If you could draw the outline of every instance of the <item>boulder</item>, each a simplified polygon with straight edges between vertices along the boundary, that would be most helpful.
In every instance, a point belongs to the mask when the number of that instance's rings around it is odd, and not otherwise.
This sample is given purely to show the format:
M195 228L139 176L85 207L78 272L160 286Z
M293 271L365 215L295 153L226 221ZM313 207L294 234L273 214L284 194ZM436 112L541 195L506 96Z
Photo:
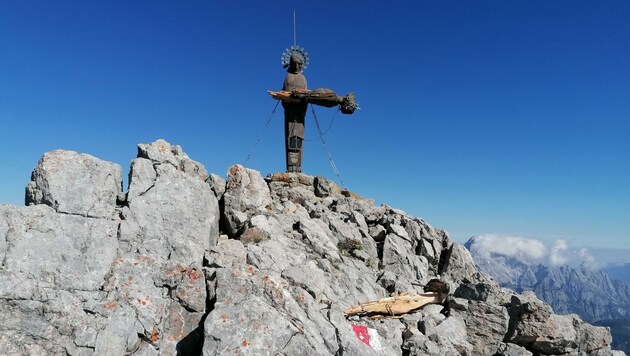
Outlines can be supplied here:
M211 189L204 181L180 171L176 167L169 164L155 164L154 173L150 172L153 166L148 166L145 159L140 158L132 164L128 205L123 209L120 240L125 242L130 250L136 250L143 254L159 260L173 260L183 265L188 265L192 261L201 262L205 251L210 249L217 241L219 234L218 220L220 215L217 199ZM135 177L141 177L141 183L136 184ZM150 177L155 177L152 183L148 182ZM141 172L136 173L136 167L141 168Z
M57 212L88 217L113 219L117 217L117 201L122 195L122 171L120 165L104 161L87 154L80 154L74 151L56 150L44 154L32 174L31 179L26 188L26 205L44 204L50 206Z

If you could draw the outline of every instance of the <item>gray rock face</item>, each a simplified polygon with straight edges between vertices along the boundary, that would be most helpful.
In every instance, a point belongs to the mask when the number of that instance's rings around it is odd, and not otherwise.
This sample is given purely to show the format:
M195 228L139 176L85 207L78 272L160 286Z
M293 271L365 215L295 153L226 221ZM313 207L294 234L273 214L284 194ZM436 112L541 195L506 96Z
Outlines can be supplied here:
M32 175L31 181L26 188L26 205L37 204L45 204L50 206L58 212L97 218L116 218L116 201L122 192L122 171L119 165L103 161L86 154L80 154L70 151L56 150L45 154L40 160Z
M223 194L225 205L223 213L223 218L228 234L232 236L238 233L245 225L254 214L264 212L267 208L271 206L271 199L267 185L263 179L259 172L245 168L239 165L233 165L228 171L228 177L225 190Z
M263 179L259 172L237 165L230 167L226 181L216 175L209 176L201 164L190 159L180 148L162 140L139 145L138 156L132 163L126 197L112 184L89 188L67 183L78 164L67 157L85 157L79 168L98 185L105 167L116 167L92 157L59 151L41 160L30 186L32 207L0 206L0 351L20 355L300 355L530 355L534 354L611 355L609 330L584 323L576 316L559 316L533 294L520 294L504 289L474 267L469 253L461 246L450 241L445 231L433 228L424 221L341 189L325 178L296 174L274 174ZM451 289L450 314L440 305L430 305L402 317L375 319L343 315L343 308L401 292L419 293L428 280L441 277ZM72 201L78 193L91 196L78 202Z
M93 157L65 151L57 151L44 155L33 174L33 180L27 189L31 206L21 207L0 206L0 312L4 316L0 328L0 347L2 353L30 355L68 354L73 355L176 354L178 350L200 351L199 341L204 338L200 330L208 299L203 257L217 243L219 211L217 199L207 183L204 166L191 160L177 147L161 141L140 146L140 157L132 162L128 198L122 197L120 167Z
M0 206L0 235L4 237L5 244L3 263L3 269L14 272L13 276L32 280L37 285L53 285L69 291L76 290L96 291L102 284L103 280L116 256L118 244L116 237L118 225L116 221L55 213L53 209L45 205L21 207ZM97 254L99 258L91 258Z
M204 253L218 238L218 220L219 216L218 201L210 188L204 181L176 169L176 167L168 163L149 163L146 159L138 158L133 162L129 191L128 206L123 209L124 220L121 224L121 240L126 242L125 249L135 249L144 254L156 257L157 259L177 261L182 263L202 260ZM133 168L140 168L139 173ZM141 182L136 184L136 179Z

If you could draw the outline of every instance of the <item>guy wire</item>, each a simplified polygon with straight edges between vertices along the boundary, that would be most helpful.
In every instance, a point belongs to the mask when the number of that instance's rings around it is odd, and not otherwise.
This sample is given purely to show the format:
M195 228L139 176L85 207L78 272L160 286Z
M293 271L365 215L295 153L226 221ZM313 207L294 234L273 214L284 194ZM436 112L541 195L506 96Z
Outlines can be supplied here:
M244 162L243 161L243 165L245 165L251 157L254 151L261 140L262 137L266 131L272 118L273 117L280 102L280 100L278 100L275 105L263 129L259 135L254 145L247 156Z
M316 114L314 108L313 104L310 104L311 108L315 121L317 129L319 133L320 139L325 150L326 151L332 168L342 185L345 190L348 191L348 189L345 184L338 169L337 168L335 163L325 141L319 122Z

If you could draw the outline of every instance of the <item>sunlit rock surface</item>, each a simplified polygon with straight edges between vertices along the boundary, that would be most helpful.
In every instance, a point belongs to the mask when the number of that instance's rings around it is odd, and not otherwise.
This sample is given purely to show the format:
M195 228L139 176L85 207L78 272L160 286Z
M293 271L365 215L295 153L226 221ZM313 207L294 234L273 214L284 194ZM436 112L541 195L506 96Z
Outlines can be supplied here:
M624 354L611 351L609 330L587 324L574 315L559 316L533 294L519 294L499 286L476 268L466 248L450 241L446 232L389 206L375 206L371 200L341 189L324 177L279 173L263 177L259 172L237 165L228 168L226 177L208 173L201 164L190 159L179 146L161 140L138 146L138 156L131 164L128 192L122 193L120 166L66 150L47 153L39 163L27 188L26 207L0 206L0 351L18 355L234 355L530 355L534 354L605 355ZM431 305L399 318L344 317L343 308L400 292L419 293L431 278L440 278L451 287L450 313L441 305ZM361 326L370 331L371 341L361 340L357 331Z

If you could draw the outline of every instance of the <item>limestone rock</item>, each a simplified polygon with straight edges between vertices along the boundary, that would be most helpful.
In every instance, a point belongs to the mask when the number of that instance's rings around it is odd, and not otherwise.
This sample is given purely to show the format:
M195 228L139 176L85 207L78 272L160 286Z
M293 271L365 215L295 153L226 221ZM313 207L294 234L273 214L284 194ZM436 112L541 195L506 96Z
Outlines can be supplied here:
M213 173L206 179L206 181L210 186L216 197L220 200L225 192L226 186L226 180L219 176Z
M45 204L50 206L58 212L96 218L117 218L116 205L117 199L122 192L122 171L119 165L104 161L87 154L81 154L72 151L56 150L43 155L32 174L31 180L26 189L26 205L39 204Z
M41 286L50 286L69 291L75 290L96 291L102 286L104 277L109 271L112 262L116 257L118 244L116 239L118 222L112 220L88 218L74 215L58 214L51 208L45 205L21 207L0 206L0 241L4 242L4 247L1 273L22 279L29 279ZM20 293L19 289L10 293Z
M25 207L0 206L0 238L3 258L0 270L0 312L3 316L3 321L0 325L0 349L7 353L28 354L56 354L65 352L65 346L91 318L83 312L83 304L102 297L101 291L117 252L117 222L109 219L97 219L74 215L58 214L51 207L44 205ZM86 340L84 344L93 348L94 344Z
M253 215L264 212L271 207L272 202L269 189L259 172L238 165L234 165L228 169L228 176L224 198L225 205L223 214L223 218L227 231L229 235L234 235L241 230Z
M509 308L510 320L510 326L506 338L517 344L527 346L536 340L553 312L550 306L547 305L530 292L524 292L523 294L513 296L511 300Z
M147 180L153 176L147 164L132 164L128 209L123 210L123 221L121 225L121 240L127 242L132 250L136 249L142 254L163 260L175 260L185 265L192 261L201 261L206 250L216 243L219 234L218 227L219 212L218 201L208 185L197 177L189 175L168 164L155 164L155 178L149 190L139 193L148 185ZM136 184L134 177L142 177L143 184ZM135 167L142 167L142 173L135 173ZM136 162L147 162L140 159Z
M154 142L147 144L138 144L138 158L145 158L156 164L170 164L178 170L191 176L196 177L203 181L207 179L208 176L207 171L203 165L198 162L191 160L183 151L181 147L177 145L172 145L163 139L159 139Z
M234 355L530 355L534 354L613 355L609 330L587 324L575 316L560 316L532 293L520 294L500 287L476 268L464 247L449 240L447 233L403 212L340 189L324 177L279 173L262 178L259 172L237 165L230 167L225 181L188 157L180 147L162 140L138 146L138 156L131 164L128 193L122 194L115 166L96 159L63 151L44 155L29 189L33 207L0 207L0 353L23 355ZM385 315L380 320L360 316L344 317L344 308L403 292L423 292L426 282L434 278L445 281L453 292L447 303L430 305L397 319ZM73 173L82 170L96 187L76 187ZM368 330L372 341L358 335L358 330Z
M531 356L534 354L525 348L524 347L513 344L507 343L501 343L501 344L497 353L497 355L506 356Z
M469 331L467 339L473 346L473 350L472 354L479 355L493 355L499 351L504 337L508 329L509 316L507 311L503 306L479 301L469 301L466 313L461 313Z

